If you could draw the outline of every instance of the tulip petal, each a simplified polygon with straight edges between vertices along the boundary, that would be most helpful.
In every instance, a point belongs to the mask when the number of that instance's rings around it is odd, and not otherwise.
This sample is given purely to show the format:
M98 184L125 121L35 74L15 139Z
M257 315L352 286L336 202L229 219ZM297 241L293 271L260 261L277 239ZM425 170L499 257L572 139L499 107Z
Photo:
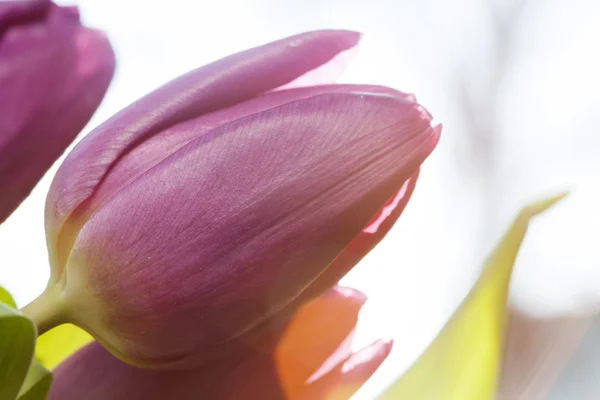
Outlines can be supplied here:
M419 169L401 185L400 189L390 197L368 224L336 258L328 268L320 274L310 287L306 290L288 306L291 312L300 304L309 299L319 295L327 288L340 280L365 256L382 240L403 212L415 188L419 173Z
M343 74L347 66L354 58L357 53L358 47L356 46L340 53L325 64L305 74L283 86L277 88L276 90L281 90L293 88L332 84L337 82L338 78Z
M343 362L326 375L308 385L307 386L301 396L293 398L300 400L311 400L315 399L332 400L347 400L365 383L387 357L392 349L392 342L380 340L351 355Z
M382 240L403 212L415 188L419 173L419 168L381 208L371 221L318 277L313 282L313 283L279 313L279 319L286 321L306 302L318 296L325 290L340 280L355 265L378 243ZM267 331L273 331L277 336L277 321L273 320L257 327L250 335L268 335Z
M32 0L28 1L16 0L11 1L4 1L0 2L0 36L2 36L10 27L21 24L34 22L46 16L52 4L50 0Z
M1 5L0 12L0 105L3 117L0 122L0 223L5 220L31 191L37 182L68 146L89 120L105 94L114 70L114 55L106 37L99 32L82 27L72 8L58 7L47 1L13 1Z
M350 343L346 339L352 334L358 320L358 314L366 299L363 294L352 289L337 286L324 295L305 305L296 313L283 334L275 351L274 359L282 388L289 398L302 391L307 380L334 354L338 358L334 360L333 365L345 358L351 353ZM340 349L341 344L348 345Z
M96 333L108 324L111 329L107 334L127 339L137 327L119 322L131 320L129 312L135 312L135 322L154 327L166 318L179 323L155 332L196 331L188 340L178 341L182 356L199 343L211 343L211 347L191 351L199 357L218 350L213 344L241 335L281 309L297 297L328 264L348 246L386 202L411 175L435 147L440 133L430 126L430 118L406 98L380 94L354 93L329 93L301 100L251 116L216 129L185 146L157 165L124 189L88 221L79 234L67 267L70 278L96 282L102 293L86 284L82 299L91 294L121 305L110 321L89 321L89 310L71 308L72 318ZM129 341L131 354L138 353L137 347L156 350L147 360L174 356L161 354L161 344L168 338L146 334L144 343L137 339ZM80 269L80 265L100 265L104 267ZM93 277L78 276L89 270Z
M222 359L207 367L180 371L157 371L137 368L121 362L95 341L80 350L57 367L53 373L54 381L47 400L162 400L166 399L189 400L207 399L214 400L288 400L281 391L270 355L251 352Z
M328 85L273 92L250 100L194 119L189 120L158 133L137 146L122 157L111 167L110 173L96 188L94 192L78 210L78 219L87 220L121 190L155 165L194 140L224 125L261 112L300 100L310 98L320 94L335 93L378 93L409 98L409 95L385 87L370 85Z
M201 371L190 371L174 373L137 369L121 362L97 343L93 342L87 345L57 367L54 372L54 381L51 387L48 400L59 400L155 400L172 398L180 400L196 400L203 394L203 385L205 385Z
M410 368L378 398L382 399L422 399L451 400L490 400L496 397L498 375L500 366L508 289L513 265L522 241L526 233L530 219L542 212L565 196L558 196L531 205L523 209L487 262L483 272L463 303L442 330L436 339Z
M141 142L163 130L182 122L249 99L283 85L329 61L339 53L356 45L359 39L358 32L326 30L301 34L235 54L193 71L171 82L134 103L97 128L80 143L65 161L57 173L48 195L46 214L47 235L52 264L60 264L64 260L52 249L58 249L59 234L65 222L77 208L89 197L116 161Z

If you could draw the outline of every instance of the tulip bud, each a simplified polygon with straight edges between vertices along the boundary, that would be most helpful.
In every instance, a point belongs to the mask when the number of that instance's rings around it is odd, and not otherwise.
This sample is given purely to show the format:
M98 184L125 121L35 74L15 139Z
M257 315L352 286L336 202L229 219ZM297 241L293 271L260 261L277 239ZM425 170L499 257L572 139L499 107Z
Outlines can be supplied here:
M58 7L48 0L0 1L0 217L1 224L28 195L42 176L63 152L89 120L105 94L114 71L114 55L106 37L99 32L81 26L77 9L72 7Z
M96 343L90 344L69 358L54 371L54 381L48 400L106 400L160 400L165 399L194 400L201 399L224 400L252 399L271 400L348 399L366 381L385 359L391 350L391 342L379 341L353 354L350 349L352 333L361 307L366 299L361 293L348 288L336 287L323 296L305 305L289 322L274 352L258 352L250 348L238 348L235 354L222 358L207 366L185 371L155 371L135 368L120 361Z
M303 34L242 52L191 72L153 92L111 118L83 139L60 167L47 197L46 230L51 263L50 287L39 303L51 304L52 310L36 312L32 303L31 315L42 327L69 321L87 330L112 353L130 364L151 368L187 368L221 355L232 343L302 302L326 291L369 250L398 217L413 188L416 171L437 144L440 128L431 126L431 116L408 95L383 87L363 85L331 85L275 90L357 44L358 34L344 31L322 31Z

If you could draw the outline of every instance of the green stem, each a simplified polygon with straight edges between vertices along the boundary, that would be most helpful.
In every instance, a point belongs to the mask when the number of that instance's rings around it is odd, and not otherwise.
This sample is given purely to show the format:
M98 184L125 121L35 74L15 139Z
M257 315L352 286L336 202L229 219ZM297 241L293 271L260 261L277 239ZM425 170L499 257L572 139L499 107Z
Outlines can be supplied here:
M28 317L33 320L37 328L38 336L39 336L56 326L57 326L64 322L62 302L60 296L60 292L56 286L52 285L53 286L48 286L42 294L30 303L21 309L21 312Z

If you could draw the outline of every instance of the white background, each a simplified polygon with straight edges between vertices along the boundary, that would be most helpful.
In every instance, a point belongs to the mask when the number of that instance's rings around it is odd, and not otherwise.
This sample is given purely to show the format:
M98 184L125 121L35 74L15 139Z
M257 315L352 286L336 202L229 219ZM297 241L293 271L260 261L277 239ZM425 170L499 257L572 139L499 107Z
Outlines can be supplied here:
M554 211L536 221L517 264L512 298L518 307L534 313L548 315L600 310L600 263L596 247L600 238L600 224L596 206L600 201L600 105L600 45L600 3L596 0L531 0L517 13L519 1L467 0L305 0L201 1L83 0L79 2L85 24L107 31L117 54L118 70L106 99L84 133L137 98L182 73L233 52L299 32L321 28L343 28L363 31L365 36L358 53L342 80L346 82L383 84L414 93L445 127L440 145L425 165L413 200L389 236L342 283L362 289L371 298L360 319L357 347L382 336L395 338L394 352L356 398L370 398L389 380L403 371L432 339L468 291L481 267L483 259L524 202L566 187L573 191L572 196ZM41 292L48 275L43 226L43 201L58 162L14 215L0 227L0 283L14 293L21 306Z

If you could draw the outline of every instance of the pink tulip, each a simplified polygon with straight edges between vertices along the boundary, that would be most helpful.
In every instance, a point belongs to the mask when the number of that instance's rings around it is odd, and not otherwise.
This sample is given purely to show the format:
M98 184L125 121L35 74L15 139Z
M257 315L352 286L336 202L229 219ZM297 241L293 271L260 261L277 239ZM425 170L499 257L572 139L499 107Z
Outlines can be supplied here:
M102 33L83 27L80 23L77 9L73 7L59 7L48 0L29 0L25 1L0 1L0 224L4 221L28 195L47 170L59 157L87 123L103 98L113 75L115 62L114 55L107 39Z
M440 128L431 126L432 117L410 96L389 88L369 85L327 85L276 90L356 45L360 35L346 31L321 31L302 34L239 53L193 71L156 90L109 119L80 142L58 170L47 199L46 230L52 271L47 293L25 309L42 331L60 322L72 322L87 330L114 355L129 364L151 368L191 368L222 356L240 338L261 331L294 312L299 305L327 291L382 238L402 212L414 188L418 170L438 141Z

